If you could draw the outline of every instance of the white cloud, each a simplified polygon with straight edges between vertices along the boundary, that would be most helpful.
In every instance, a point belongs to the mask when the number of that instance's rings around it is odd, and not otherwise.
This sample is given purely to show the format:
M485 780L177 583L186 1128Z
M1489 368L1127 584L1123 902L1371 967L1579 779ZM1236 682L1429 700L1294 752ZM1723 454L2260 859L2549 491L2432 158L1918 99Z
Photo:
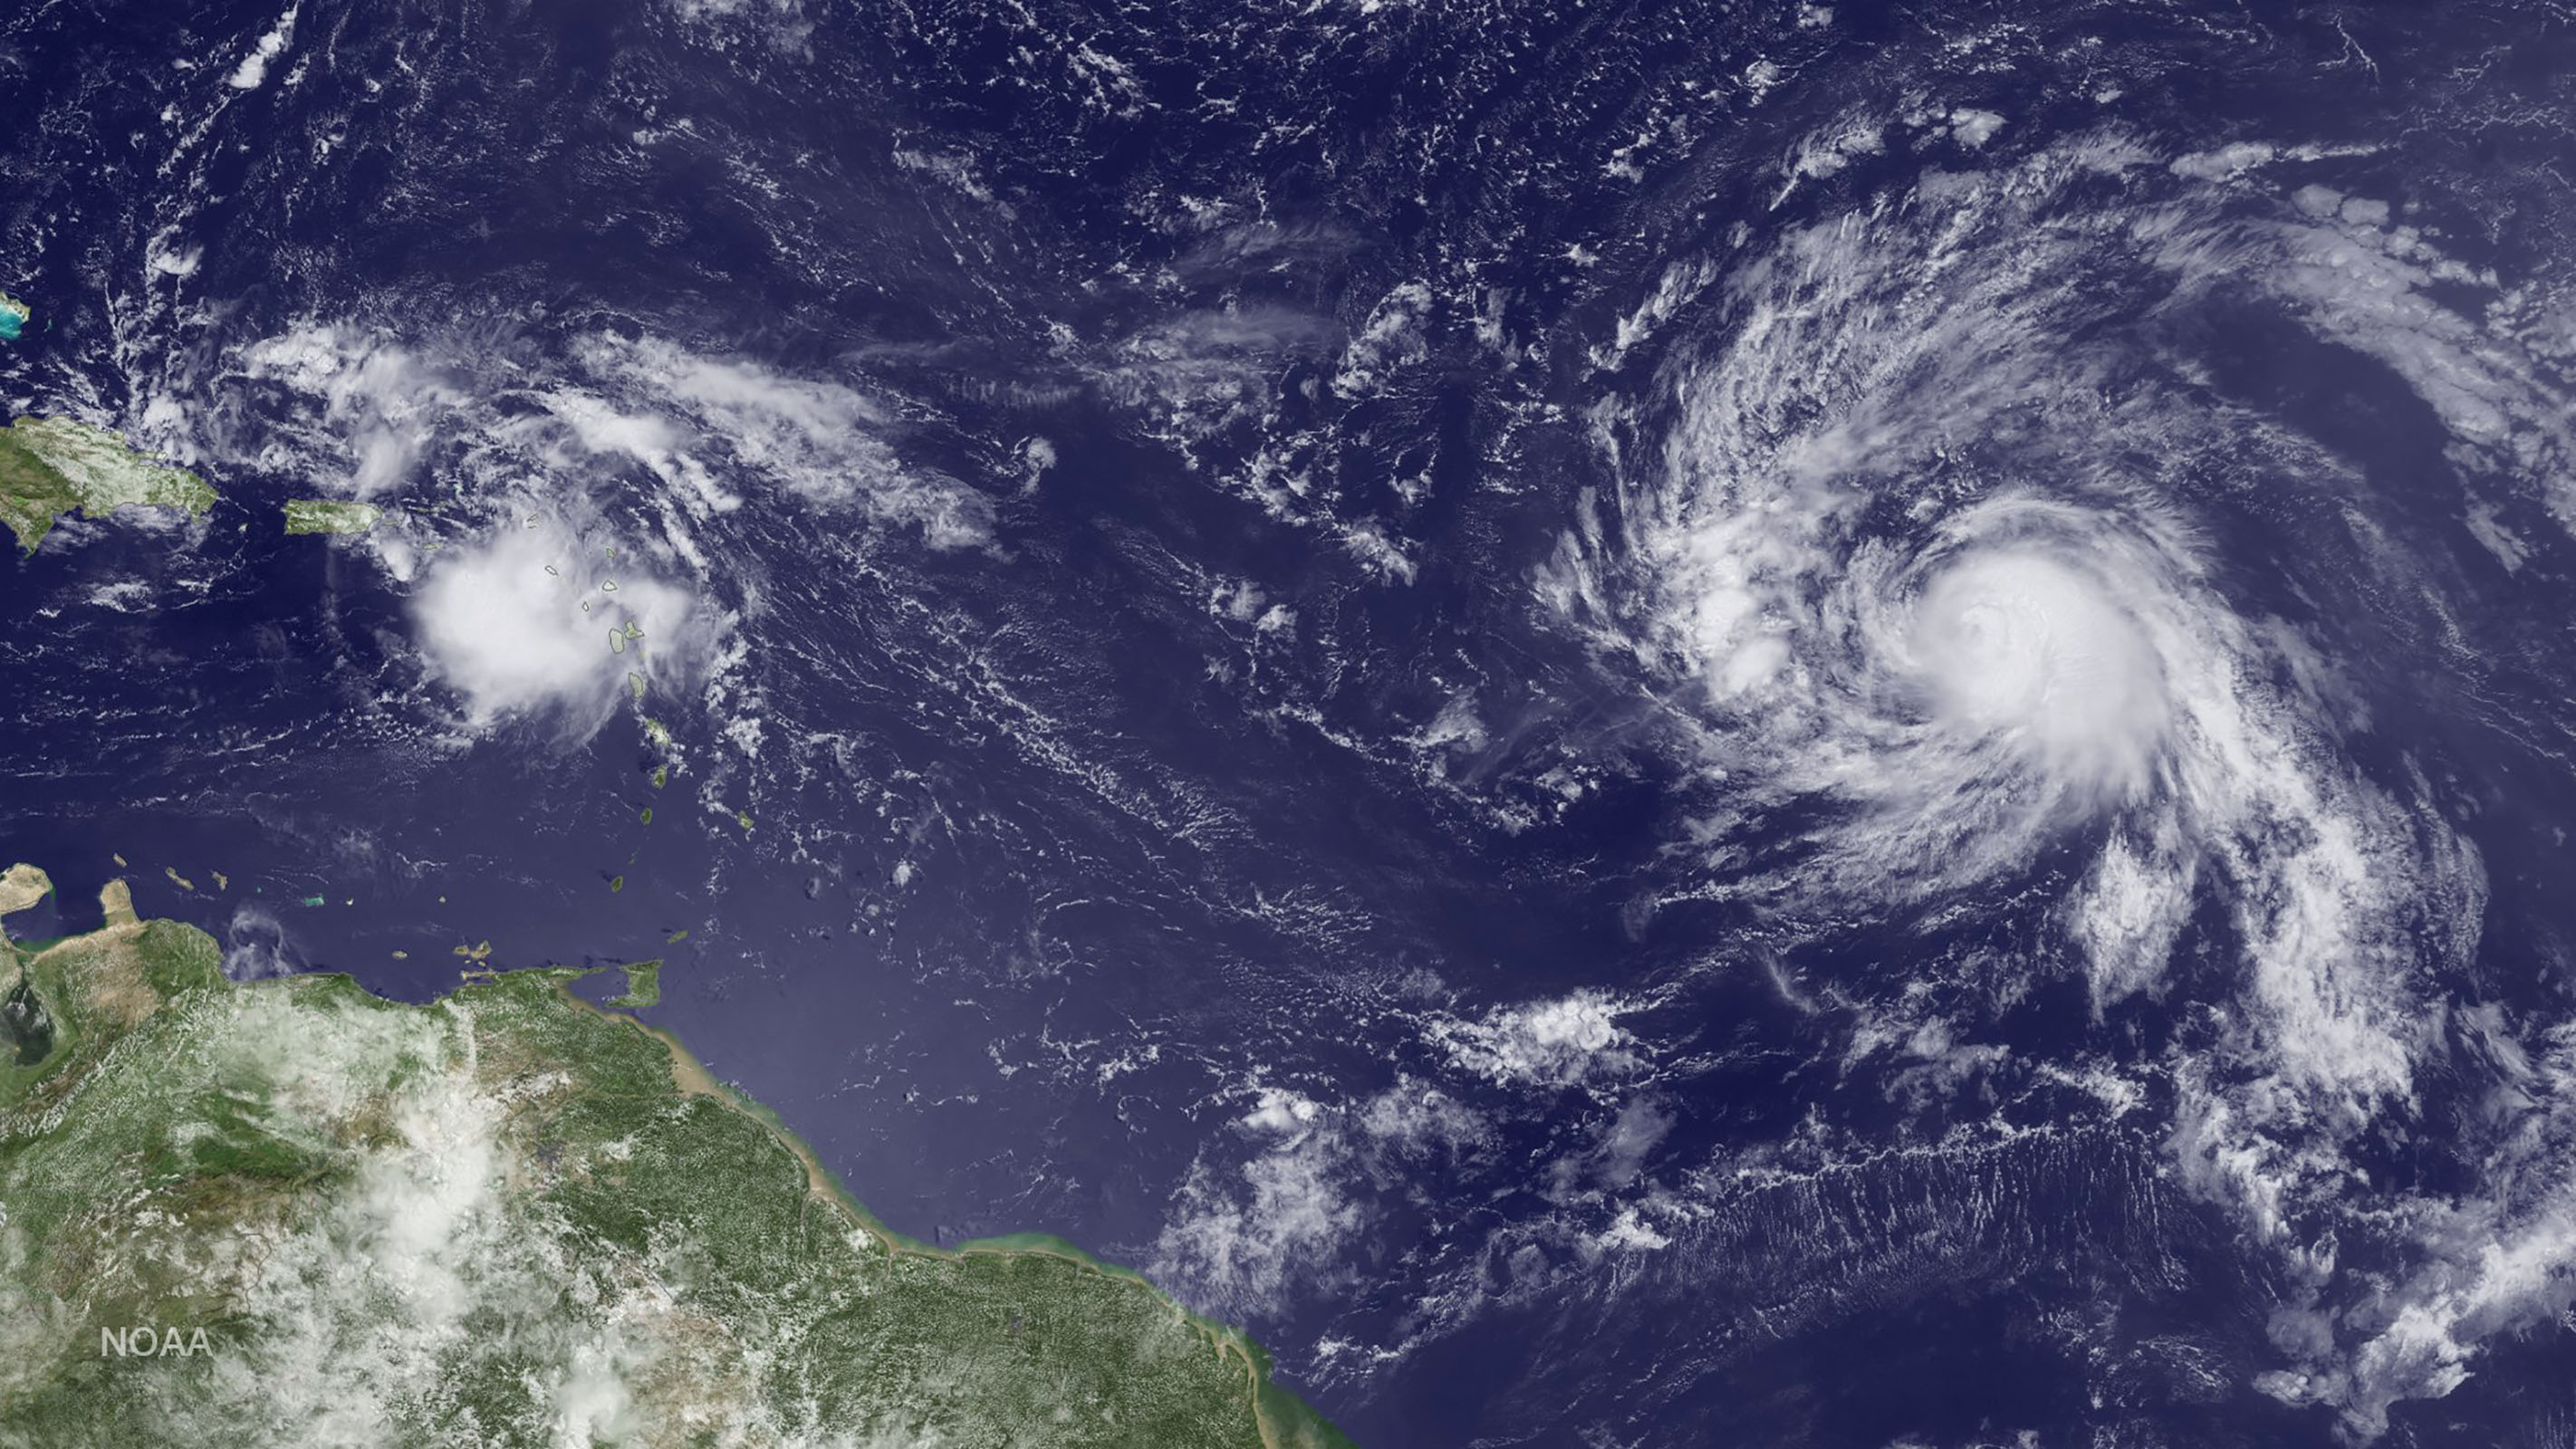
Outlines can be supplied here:
M1326 1272L1364 1223L1364 1211L1351 1194L1348 1151L1337 1123L1327 1122L1277 1136L1266 1149L1229 1171L1197 1163L1175 1197L1175 1210L1153 1246L1153 1275L1203 1309L1237 1321L1280 1311L1299 1282ZM1275 1125L1265 1120L1252 1124L1268 1133Z
M305 963L294 947L285 926L274 914L252 901L238 905L226 925L223 960L224 973L237 981L295 974L305 969Z
M1403 1076L1394 1085L1355 1103L1326 1104L1293 1090L1258 1084L1242 1089L1252 1104L1195 1162L1150 1253L1151 1276L1202 1310L1237 1322L1280 1313L1302 1292L1339 1280L1352 1271L1347 1255L1376 1215L1374 1194L1413 1182L1427 1161L1471 1155L1486 1146L1492 1134L1483 1119L1437 1087Z
M354 323L309 322L241 347L235 361L243 377L286 393L218 411L228 453L243 466L304 476L307 488L371 499L402 492L434 463L440 481L487 493L538 476L566 491L586 489L602 458L629 459L665 484L674 548L690 552L679 518L703 520L732 511L764 488L886 530L913 530L932 549L983 547L993 542L992 504L960 481L900 457L893 440L903 426L891 408L839 380L792 376L747 359L704 356L663 338L593 335L575 343L568 361L486 338L403 339ZM380 553L396 536L387 529L374 536Z
M1672 1239L1646 1223L1634 1205L1623 1207L1610 1226L1597 1236L1596 1242L1600 1247L1624 1249L1634 1251L1648 1251L1670 1247Z
M671 477L696 469L758 476L820 508L854 511L886 527L917 528L926 543L938 550L982 546L991 542L991 506L982 496L953 479L903 461L884 437L895 424L887 408L843 383L786 375L749 360L704 357L663 339L600 336L580 348L581 361L623 396L617 407L558 391L547 402L594 451L624 451ZM640 407L666 416L639 415Z
M1953 137L1962 145L1971 149L1980 149L2005 126L2005 118L1994 112L1969 108L1952 110L1950 117Z
M1392 374L1421 363L1428 355L1428 343L1424 335L1425 320L1434 300L1427 284L1415 279L1395 287L1381 299L1361 329L1344 348L1331 389L1343 398L1357 398L1377 392Z
M2249 170L2269 164L2277 155L2277 148L2267 143L2249 141L2236 143L2212 151L2188 153L2170 163L2170 170L2177 176L2213 181L2231 180Z
M1503 1085L1558 1087L1579 1085L1596 1077L1631 1072L1640 1064L1635 1037L1618 1024L1618 1017L1639 1008L1596 990L1579 990L1559 999L1496 1009L1477 1022L1437 1019L1426 1032L1459 1068Z
M353 325L309 324L247 346L239 357L246 375L283 386L316 406L319 426L303 425L283 410L262 410L256 423L272 439L256 464L271 469L298 468L319 488L337 484L364 500L401 490L427 444L451 424L468 397L450 374L415 348ZM285 453L289 439L301 444L301 458Z
M256 44L253 50L242 59L228 78L228 84L235 89L255 90L264 83L269 64L291 43L300 6L290 6Z
M773 49L783 54L806 56L813 23L806 15L801 0L666 0L673 12L686 22L713 27L739 24L756 32Z
M2340 1406L2367 1433L2394 1398L2445 1392L2485 1336L2555 1311L2542 1263L2576 1283L2576 1212L2518 1201L2529 1178L2460 1149L2469 1187L2447 1203L2379 1180L2358 1144L2428 1136L2426 1080L2441 1072L2447 1002L2427 984L2461 980L2485 914L2485 867L2413 767L2361 765L2346 741L2367 726L2333 620L2290 622L2251 610L2199 485L2214 477L2292 487L2355 522L2347 551L2289 566L2346 571L2390 595L2444 603L2414 556L2373 541L2378 479L2289 420L2141 382L2130 342L2068 343L2172 312L2196 318L2263 298L2280 317L2381 360L2426 400L2470 481L2545 499L2576 530L2576 429L2530 334L2556 327L2547 299L2501 296L2466 314L2428 284L2468 276L2374 206L2284 186L2270 222L2246 216L2261 167L2302 153L2251 143L2152 167L2098 138L1998 171L1928 173L1905 203L1828 218L1710 282L1725 324L1653 380L1661 411L1603 409L1623 486L1570 524L1538 593L1621 669L1647 671L1706 760L1707 806L1675 848L1705 852L1699 895L1740 903L1794 935L1917 904L1966 917L1989 886L2048 889L2101 1007L2179 986L2168 964L2193 924L2218 920L2237 957L2204 1009L2214 1037L2153 1065L2171 1076L2177 1177L2236 1217L2285 1271L2310 1276L2323 1337L2279 1336L2300 1396ZM1502 1014L1442 1035L1459 1064L1509 1082L1557 1081L1616 1025L1566 1012L1551 1035ZM1988 1068L1966 1036L1916 1032L1892 1081L1929 1088ZM2368 1240L2381 1267L2338 1272L2335 1247ZM1778 823L1812 807L1797 849L1780 849ZM1978 963L1960 992L1999 986L2007 967ZM2051 849L2084 862L2054 876L2029 868ZM2132 192L2128 205L2101 204L2106 171Z
M560 710L592 728L605 716L630 671L651 677L671 668L693 652L708 628L687 591L652 576L620 550L621 562L609 562L604 544L587 540L557 521L543 517L504 524L486 539L448 552L433 563L412 602L420 646L438 677L462 695L477 725L507 715Z
M1285 371L1293 359L1321 351L1329 334L1321 318L1287 309L1251 307L1191 312L1124 339L1113 349L1099 381L1117 402L1152 413L1166 432L1192 438L1270 409Z

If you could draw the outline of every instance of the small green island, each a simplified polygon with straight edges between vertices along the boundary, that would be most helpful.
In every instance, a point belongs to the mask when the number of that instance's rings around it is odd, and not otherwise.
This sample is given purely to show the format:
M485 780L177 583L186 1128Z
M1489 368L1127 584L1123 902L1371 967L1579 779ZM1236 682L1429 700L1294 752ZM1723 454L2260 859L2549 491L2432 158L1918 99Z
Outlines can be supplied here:
M641 1010L659 1005L659 977L663 963L657 959L625 965L621 968L626 985L624 993L610 999L607 1004L613 1007Z
M105 518L126 507L174 509L192 516L203 514L218 499L215 490L196 474L138 453L117 433L66 418L27 416L0 430L0 522L7 525L25 552L31 553L60 519L75 512L90 518Z
M356 501L301 499L284 503L285 532L290 535L320 534L335 535L363 535L373 528L382 515L382 510L375 505Z
M929 1247L886 1230L772 1116L717 1081L672 1038L570 991L583 969L469 970L464 985L427 1005L381 1000L340 974L229 981L218 942L186 923L138 919L123 882L102 891L100 929L0 949L0 1445L767 1446L799 1443L1335 1449L1348 1441L1270 1378L1262 1352L1241 1334L1190 1315L1144 1281L1046 1237ZM40 870L0 874L0 914L26 908L52 889ZM628 1001L649 1001L658 986L650 963L627 969Z

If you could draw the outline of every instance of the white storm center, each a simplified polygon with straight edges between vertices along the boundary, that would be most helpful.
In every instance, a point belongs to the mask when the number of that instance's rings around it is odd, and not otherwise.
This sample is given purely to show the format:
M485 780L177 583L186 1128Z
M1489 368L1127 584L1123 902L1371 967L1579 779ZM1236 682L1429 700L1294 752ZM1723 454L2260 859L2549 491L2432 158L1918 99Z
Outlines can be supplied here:
M1997 550L1969 553L1944 568L1917 596L1906 645L1910 662L1933 705L1936 722L1957 735L2012 745L2034 767L2065 785L2121 797L2143 791L2169 714L2162 668L2147 634L2100 577L2044 553Z

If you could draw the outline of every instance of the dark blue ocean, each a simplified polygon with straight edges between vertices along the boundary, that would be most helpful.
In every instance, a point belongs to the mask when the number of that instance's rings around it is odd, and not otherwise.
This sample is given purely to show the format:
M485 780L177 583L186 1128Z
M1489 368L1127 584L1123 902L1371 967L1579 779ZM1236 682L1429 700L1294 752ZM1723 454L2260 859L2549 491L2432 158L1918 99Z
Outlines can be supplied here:
M35 312L0 364L10 414L76 415L203 474L222 496L205 518L74 519L0 570L0 856L42 864L59 888L21 936L83 929L106 880L225 941L235 975L324 970L426 1001L471 965L667 963L652 1019L788 1122L887 1223L930 1240L1056 1232L1259 1338L1288 1382L1365 1445L2556 1445L2576 1431L2576 977L2565 875L2576 701L2571 44L2548 7L850 4L796 0L142 6L61 0L0 19L0 288ZM364 498L387 512L363 538L285 536L283 502Z

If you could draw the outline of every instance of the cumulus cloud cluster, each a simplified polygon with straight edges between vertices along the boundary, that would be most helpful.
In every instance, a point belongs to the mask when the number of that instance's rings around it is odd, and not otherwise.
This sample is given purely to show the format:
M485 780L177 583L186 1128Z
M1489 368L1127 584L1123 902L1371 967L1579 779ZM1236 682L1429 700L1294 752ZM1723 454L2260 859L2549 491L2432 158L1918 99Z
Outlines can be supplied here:
M557 519L533 518L516 525L506 523L485 538L444 552L427 571L414 595L413 608L420 646L434 673L460 696L476 724L511 715L559 712L578 725L595 728L632 672L650 679L686 657L711 627L687 589L654 576L637 558L622 566L607 557L614 545L588 540Z
M725 550L708 535L753 501L824 515L852 539L903 539L935 551L993 546L993 507L976 489L902 454L908 424L898 408L847 377L792 373L748 357L702 352L650 333L592 332L555 343L523 334L420 338L353 321L314 321L243 343L230 354L243 401L216 408L207 419L214 449L242 466L309 479L298 490L378 501L388 512L363 543L396 581L411 584L410 612L421 657L479 727L507 717L551 715L575 730L596 726L629 674L663 680L711 652L728 624Z
M905 424L895 408L847 379L791 374L750 358L702 353L655 335L587 334L556 350L526 338L400 336L356 322L310 321L239 347L232 362L258 405L217 410L211 421L219 446L253 467L306 474L315 489L382 501L426 482L462 483L472 488L515 486L533 472L574 492L587 492L599 457L621 457L643 466L688 514L702 519L765 493L914 535L936 550L990 543L991 505L973 488L897 452Z
M218 418L238 448L255 449L247 463L302 472L316 490L347 492L363 500L395 494L410 482L425 450L445 435L472 427L459 413L471 404L470 384L429 350L355 323L311 322L245 345L236 361L245 378L283 389L287 403L267 402L251 415Z
M1386 1191L1435 1159L1454 1159L1482 1148L1491 1130L1479 1115L1436 1085L1408 1079L1354 1102L1329 1103L1276 1086L1250 1086L1237 1095L1250 1100L1226 1137L1203 1150L1176 1194L1173 1209L1150 1252L1150 1272L1203 1310L1243 1321L1278 1315L1300 1296L1348 1279L1350 1249L1379 1218Z
M1579 990L1561 998L1498 1008L1473 1021L1441 1017L1430 1023L1426 1034L1446 1051L1454 1067L1502 1085L1562 1088L1629 1073L1639 1065L1638 1042L1617 1020L1637 1007L1599 990Z
M747 359L703 356L661 339L603 335L586 339L576 352L592 386L553 388L546 401L594 450L623 452L698 493L709 474L761 479L818 508L850 511L885 527L915 530L931 548L979 547L991 540L991 509L981 495L936 471L903 462L887 438L896 421L884 405L842 381L792 376Z

